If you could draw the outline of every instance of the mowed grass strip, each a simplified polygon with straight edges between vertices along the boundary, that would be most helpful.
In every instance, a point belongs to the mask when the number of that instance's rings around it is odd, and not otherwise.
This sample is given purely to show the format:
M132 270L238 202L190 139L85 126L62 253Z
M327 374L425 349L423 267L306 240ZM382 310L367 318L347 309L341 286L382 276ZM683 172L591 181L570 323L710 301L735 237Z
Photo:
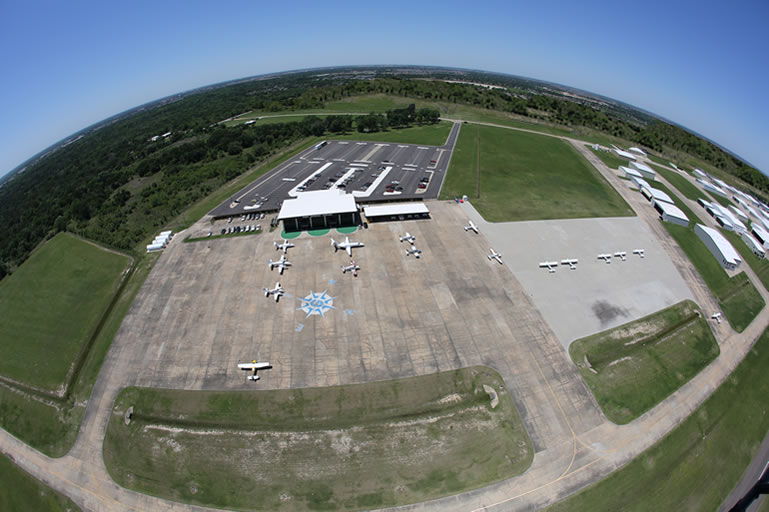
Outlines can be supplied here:
M592 145L588 144L586 146L590 148L597 157L610 168L616 170L621 166L627 167L629 164L629 160L624 158L619 157L617 154L612 151L596 150L592 149Z
M498 373L486 367L471 368L399 380L336 387L254 392L200 392L129 388L119 395L106 435L103 451L107 468L117 483L134 490L174 500L231 509L352 510L400 505L465 491L523 473L533 460L533 450L515 406ZM491 386L498 394L500 404L493 410L483 384ZM123 414L129 406L135 406L132 421L126 427Z
M442 191L441 197L446 199L466 195L485 219L492 222L573 218L632 216L634 212L593 167L567 143L555 138L507 129L476 125L463 125ZM480 197L477 193L477 150L480 149Z
M33 386L53 391L63 385L68 372L80 349L91 333L118 286L122 272L130 262L128 257L102 249L66 233L60 233L41 247L13 274L0 282L0 309L3 313L3 320L0 324L0 344L3 348L3 356L0 360L0 374Z
M577 340L570 345L569 353L608 419L618 424L626 424L648 411L686 383L717 357L720 351L716 340L696 304L691 301L685 301L643 318L597 334Z
M72 512L82 510L68 498L56 492L15 465L9 458L0 453L0 510L9 512L16 511L57 512Z
M730 324L737 332L742 332L763 308L765 304L764 300L744 272L740 273L730 278L710 251L694 232L693 228L684 227L666 222L662 222L664 226L685 253L718 301L719 305Z
M765 331L743 361L712 395L683 422L660 441L619 470L577 494L548 508L547 512L616 511L671 511L675 510L708 511L717 510L738 481L758 449L769 427L766 398L769 394L769 331Z

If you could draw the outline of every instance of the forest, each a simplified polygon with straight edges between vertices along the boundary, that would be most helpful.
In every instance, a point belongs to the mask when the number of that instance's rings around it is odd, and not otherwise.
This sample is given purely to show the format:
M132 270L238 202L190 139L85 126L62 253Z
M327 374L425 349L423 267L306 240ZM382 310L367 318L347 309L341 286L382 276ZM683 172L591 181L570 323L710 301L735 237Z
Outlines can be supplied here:
M14 270L40 242L60 231L69 231L119 249L131 250L183 210L269 156L306 137L353 131L368 132L438 122L439 110L415 107L420 100L465 104L514 114L569 127L586 126L660 152L667 148L689 153L769 194L769 178L709 142L678 127L616 106L605 110L601 101L572 100L532 81L476 72L434 71L436 75L506 84L504 88L484 88L469 84L436 80L425 69L402 71L387 68L373 74L354 69L339 69L321 73L310 71L244 81L205 88L120 115L83 132L84 136L47 154L0 184L0 278ZM226 126L218 122L246 112L280 112L323 108L327 102L373 93L396 95L415 100L408 107L361 116L307 117L297 122Z

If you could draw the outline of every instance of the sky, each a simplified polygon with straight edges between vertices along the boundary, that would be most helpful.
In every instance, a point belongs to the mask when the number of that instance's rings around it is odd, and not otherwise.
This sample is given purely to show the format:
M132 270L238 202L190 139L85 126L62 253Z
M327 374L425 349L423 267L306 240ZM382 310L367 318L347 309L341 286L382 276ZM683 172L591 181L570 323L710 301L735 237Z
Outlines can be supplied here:
M769 0L732 2L659 0L640 2L542 2L392 1L373 3L324 1L304 2L205 1L72 1L0 0L0 177L46 147L91 124L138 105L179 92L227 80L295 69L342 65L405 64L459 67L513 74L558 83L615 98L664 117L706 136L769 174L769 97Z

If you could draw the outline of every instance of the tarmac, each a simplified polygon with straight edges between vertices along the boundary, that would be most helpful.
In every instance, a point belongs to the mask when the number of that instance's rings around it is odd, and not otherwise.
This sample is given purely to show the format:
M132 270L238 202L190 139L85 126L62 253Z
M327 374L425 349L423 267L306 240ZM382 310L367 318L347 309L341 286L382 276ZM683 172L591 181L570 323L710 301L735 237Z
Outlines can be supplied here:
M517 406L536 450L532 466L521 476L476 490L403 508L411 510L531 510L553 503L606 476L658 441L685 418L731 373L769 323L769 310L765 308L741 335L732 331L726 322L710 324L722 350L717 359L665 401L628 425L616 426L604 418L555 332L516 273L517 256L502 248L504 266L485 258L495 237L482 226L480 236L463 230L468 211L453 202L430 201L432 219L376 224L350 235L351 240L365 242L365 248L353 249L353 258L362 267L358 278L341 273L340 266L350 261L345 252L333 253L328 236L299 236L286 256L295 264L281 277L267 269L267 259L280 257L272 244L279 232L183 244L181 232L160 257L119 330L97 380L74 448L64 457L52 460L0 430L0 450L31 474L72 499L85 510L207 510L122 489L111 480L104 465L101 447L115 398L122 387L136 384L188 389L266 389L326 385L395 378L484 363L500 372ZM664 229L650 205L578 141L570 141L627 200L659 247L648 245L649 251L665 253L698 304L707 312L718 306L690 263ZM247 382L236 362L256 358L274 364L257 383ZM333 309L309 316L306 298L311 291L333 297ZM424 251L421 260L405 255L405 244L397 240L406 230L417 236L415 245ZM263 296L262 287L272 287L278 279L289 294L278 303ZM766 301L767 293L749 268L744 269ZM587 265L573 272L559 267L556 275L588 273ZM211 228L210 219L204 219L194 228L200 232ZM538 261L531 254L521 264L526 270Z

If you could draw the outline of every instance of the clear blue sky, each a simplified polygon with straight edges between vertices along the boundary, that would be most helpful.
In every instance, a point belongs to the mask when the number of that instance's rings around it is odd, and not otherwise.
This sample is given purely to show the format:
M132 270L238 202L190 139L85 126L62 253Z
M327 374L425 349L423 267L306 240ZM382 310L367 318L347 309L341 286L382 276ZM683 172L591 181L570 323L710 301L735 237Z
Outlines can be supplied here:
M462 67L515 74L555 82L610 96L663 116L704 134L769 173L769 56L769 1L763 0L732 3L718 1L582 2L435 2L433 6L418 1L356 2L260 2L248 1L198 2L189 1L83 2L0 0L0 176L51 144L92 123L151 100L204 85L252 75L309 67L360 64L414 64Z

